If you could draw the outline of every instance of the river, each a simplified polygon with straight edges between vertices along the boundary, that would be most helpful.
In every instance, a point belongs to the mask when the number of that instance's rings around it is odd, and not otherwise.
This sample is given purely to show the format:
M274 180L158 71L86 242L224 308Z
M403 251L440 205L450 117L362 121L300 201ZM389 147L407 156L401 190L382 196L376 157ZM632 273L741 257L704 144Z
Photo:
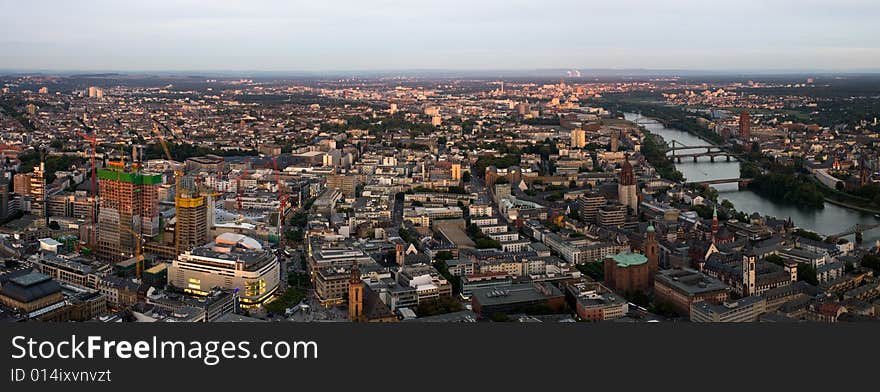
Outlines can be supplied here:
M748 190L739 190L736 184L713 185L719 192L719 200L728 200L733 203L736 209L748 213L757 212L762 215L773 216L782 219L791 218L796 226L825 235L839 233L847 230L857 223L868 224L878 223L878 219L871 214L842 207L826 202L824 209L801 208L794 205L777 203ZM740 163L735 161L728 162L720 158L714 163L707 157L700 157L696 163L689 158L674 166L689 180L696 181L735 178L740 176ZM661 136L670 144L673 140L688 146L709 144L696 136L680 130L666 127L660 122L640 116L634 113L626 113L625 118L630 121L637 121L650 132ZM873 246L880 237L880 228L863 233L865 238L861 246ZM697 150L680 150L676 153L701 152L705 149ZM853 240L853 235L845 238Z

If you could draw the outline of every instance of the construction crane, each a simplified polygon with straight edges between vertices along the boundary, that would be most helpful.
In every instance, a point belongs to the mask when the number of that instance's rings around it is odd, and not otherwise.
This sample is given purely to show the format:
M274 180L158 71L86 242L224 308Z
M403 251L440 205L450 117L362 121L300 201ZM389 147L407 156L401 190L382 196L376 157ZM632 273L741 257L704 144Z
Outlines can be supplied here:
M90 136L82 132L77 131L77 134L84 139L90 142L92 148L91 149L91 194L93 198L97 198L97 191L96 168L96 160L97 140L96 136Z
M128 232L134 236L137 242L135 248L135 252L136 276L140 281L144 268L144 258L142 250L142 244L143 240L141 235L130 228L122 225L118 226L124 231Z
M244 167L241 171L241 174L235 178L236 184L236 198L237 210L239 214L239 219L243 219L242 204L241 197L242 199L243 188L241 184L241 180L250 173L247 168L250 158L246 158L244 162Z
M162 125L157 119L152 118L154 122L153 127L153 131L157 134L162 148L170 165L172 165L174 174L175 192L175 212L179 214L181 202L180 204L181 194L180 179L183 175L183 171L175 165L165 140L163 133L159 132L158 125ZM178 227L175 227L174 234L175 255L179 255L180 251L179 232Z

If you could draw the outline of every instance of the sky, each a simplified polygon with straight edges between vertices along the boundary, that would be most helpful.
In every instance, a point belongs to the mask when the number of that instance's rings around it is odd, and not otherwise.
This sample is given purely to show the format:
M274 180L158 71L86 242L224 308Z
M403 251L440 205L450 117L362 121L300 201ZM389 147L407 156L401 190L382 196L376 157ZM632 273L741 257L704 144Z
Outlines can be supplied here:
M162 0L134 1L84 0L0 0L0 69L15 70L215 71L450 70L616 69L880 71L880 2L876 0L530 0L333 0L311 1L289 0Z

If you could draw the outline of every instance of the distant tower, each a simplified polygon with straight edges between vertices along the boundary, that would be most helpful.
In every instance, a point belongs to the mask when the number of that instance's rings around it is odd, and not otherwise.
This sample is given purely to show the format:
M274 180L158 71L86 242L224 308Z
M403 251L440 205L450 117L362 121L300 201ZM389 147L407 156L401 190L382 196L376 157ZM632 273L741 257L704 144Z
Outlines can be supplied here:
M716 205L713 211L712 226L712 243L714 243L718 232L719 227L717 211L717 207Z
M871 181L870 176L871 178L871 171L866 160L863 158L859 160L860 176L860 186L864 187Z
M395 246L395 261L400 267L404 266L405 262L405 248L404 244L400 243L396 243Z
M363 298L364 286L357 262L355 261L352 267L349 283L349 294L348 303L350 320L354 322L362 321L363 315Z
M619 131L616 130L612 131L610 146L611 152L617 152L619 148Z
M620 203L630 208L635 215L638 211L638 199L637 188L632 166L629 161L629 156L627 153L625 157L620 175L618 187L618 198Z
M751 252L743 255L742 268L742 296L745 297L755 294L756 278L756 265L757 257L755 253Z
M745 141L749 140L751 136L750 129L751 122L749 113L746 111L740 112L740 138Z
M647 227L645 246L645 255L648 259L649 281L653 283L653 277L656 275L658 267L658 245L654 226L652 224Z

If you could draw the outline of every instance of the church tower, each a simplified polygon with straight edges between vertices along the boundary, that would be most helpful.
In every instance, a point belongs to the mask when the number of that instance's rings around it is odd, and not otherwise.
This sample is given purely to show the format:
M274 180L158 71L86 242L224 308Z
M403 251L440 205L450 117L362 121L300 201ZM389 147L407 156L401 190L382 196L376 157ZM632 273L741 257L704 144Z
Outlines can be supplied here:
M349 282L349 292L348 303L350 320L354 322L362 321L363 315L363 298L364 286L358 266L357 261L353 265Z
M620 204L624 205L630 208L633 214L638 214L638 195L636 183L632 166L629 161L629 154L626 154L622 167L618 184L618 197Z
M756 266L757 256L754 252L750 252L743 255L742 268L742 297L747 297L756 293Z
M713 211L712 226L712 243L715 243L717 234L719 229L718 217L717 212L717 207L716 205Z
M645 246L645 255L648 261L649 279L653 283L653 279L657 272L658 268L658 243L656 237L655 227L652 224L647 227Z

